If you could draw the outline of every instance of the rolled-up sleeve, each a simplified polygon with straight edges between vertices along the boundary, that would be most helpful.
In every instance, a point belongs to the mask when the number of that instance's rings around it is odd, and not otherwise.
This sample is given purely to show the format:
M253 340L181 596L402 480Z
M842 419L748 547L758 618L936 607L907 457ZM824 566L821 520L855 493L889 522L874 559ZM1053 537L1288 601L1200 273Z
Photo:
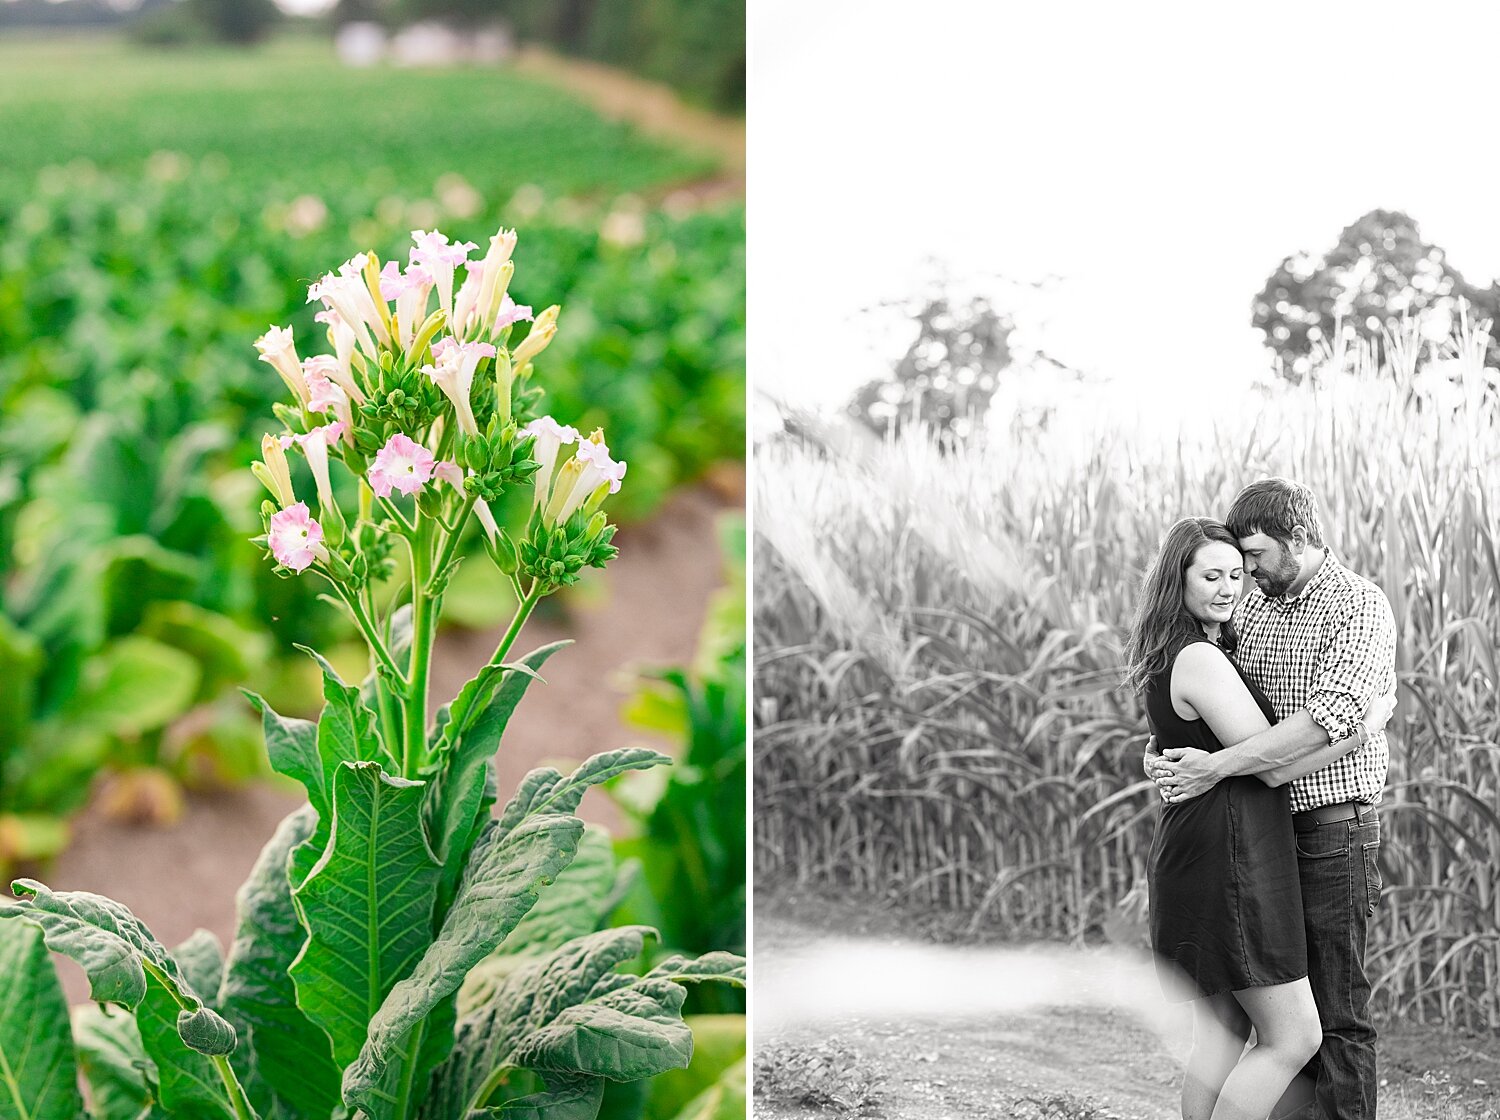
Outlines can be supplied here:
M1330 624L1331 632L1325 635L1325 645L1305 707L1312 719L1327 732L1332 743L1353 734L1372 698L1393 688L1396 632L1393 615L1385 596L1374 591L1357 597Z

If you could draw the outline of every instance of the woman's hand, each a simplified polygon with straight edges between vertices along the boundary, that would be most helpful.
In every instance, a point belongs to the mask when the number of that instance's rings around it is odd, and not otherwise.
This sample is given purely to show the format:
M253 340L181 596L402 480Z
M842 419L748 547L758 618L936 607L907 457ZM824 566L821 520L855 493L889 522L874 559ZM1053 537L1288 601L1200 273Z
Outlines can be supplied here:
M1162 752L1162 759L1156 763L1157 775L1154 779L1166 802L1177 803L1205 794L1220 780L1212 767L1212 754L1197 748L1168 748Z
M1392 716L1398 700L1394 689L1391 693L1377 696L1373 698L1363 714L1362 720L1367 732L1367 737L1381 731Z

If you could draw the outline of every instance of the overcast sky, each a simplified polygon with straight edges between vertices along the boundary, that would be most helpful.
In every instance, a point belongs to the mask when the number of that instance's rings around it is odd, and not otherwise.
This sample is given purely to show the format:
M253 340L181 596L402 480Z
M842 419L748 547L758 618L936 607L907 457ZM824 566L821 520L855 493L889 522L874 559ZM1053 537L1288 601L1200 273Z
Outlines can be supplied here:
M957 273L1064 278L1045 300L1046 347L1071 364L1145 388L1193 392L1208 371L1246 382L1265 368L1262 349L1249 324L1249 301L1287 253L1330 248L1343 227L1375 207L1405 209L1469 279L1483 283L1500 273L1500 195L1490 124L1496 93L1493 60L1500 18L1480 5L1290 4L1229 5L978 3L967 0L750 0L749 76L750 344L755 383L802 404L839 400L883 361L859 307L912 294L926 259L936 257Z

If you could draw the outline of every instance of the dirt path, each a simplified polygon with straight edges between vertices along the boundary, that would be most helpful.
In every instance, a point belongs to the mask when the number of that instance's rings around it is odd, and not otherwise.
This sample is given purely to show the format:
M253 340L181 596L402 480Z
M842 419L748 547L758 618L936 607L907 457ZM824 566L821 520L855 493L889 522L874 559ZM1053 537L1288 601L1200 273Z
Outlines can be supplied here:
M755 899L753 932L756 1120L823 1120L835 1116L863 1116L893 1120L967 1120L971 1118L1074 1120L1176 1120L1181 1062L1192 1042L1186 1009L1162 1005L1148 961L1130 950L1053 947L938 946L915 938L910 920L864 901L761 894ZM1407 1023L1380 1024L1381 1120L1497 1120L1500 1116L1500 1035L1476 1035ZM787 1088L832 1090L847 1106L795 1104Z
M685 104L671 88L598 63L567 57L536 47L527 47L516 56L517 70L561 86L584 98L603 116L632 123L647 134L712 154L721 162L721 174L712 181L693 185L688 191L702 204L745 194L746 127L744 118L714 113Z
M563 616L535 618L522 635L526 650L566 637L577 645L556 655L545 669L546 686L532 687L510 724L497 772L500 789L510 791L527 771L542 763L569 767L600 751L640 741L675 754L677 745L622 725L620 706L633 689L634 671L644 666L686 663L693 657L707 602L723 580L715 526L720 513L741 507L705 486L676 493L650 522L621 529L616 541L622 552L583 595L573 596ZM234 894L279 821L303 800L289 789L260 786L212 796L191 795L184 818L174 827L158 829L110 822L91 812L77 818L73 844L42 878L54 889L96 891L126 903L167 946L176 945L198 928L210 929L227 946L234 930ZM448 631L440 636L434 659L433 696L450 697L493 652L502 631L488 633ZM623 823L615 805L597 790L587 793L579 815L617 831ZM57 957L69 1000L84 1001L88 989L80 969Z

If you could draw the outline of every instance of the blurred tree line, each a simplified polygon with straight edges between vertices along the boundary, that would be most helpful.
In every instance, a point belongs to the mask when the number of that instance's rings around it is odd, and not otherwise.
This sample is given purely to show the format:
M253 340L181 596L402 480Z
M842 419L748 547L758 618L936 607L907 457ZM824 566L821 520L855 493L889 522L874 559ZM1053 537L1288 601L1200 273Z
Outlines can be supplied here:
M436 18L465 27L479 27L499 22L509 25L520 40L543 43L561 52L624 68L673 86L691 99L718 109L742 111L745 103L745 0L340 0L333 12L336 23L367 19L389 24Z

